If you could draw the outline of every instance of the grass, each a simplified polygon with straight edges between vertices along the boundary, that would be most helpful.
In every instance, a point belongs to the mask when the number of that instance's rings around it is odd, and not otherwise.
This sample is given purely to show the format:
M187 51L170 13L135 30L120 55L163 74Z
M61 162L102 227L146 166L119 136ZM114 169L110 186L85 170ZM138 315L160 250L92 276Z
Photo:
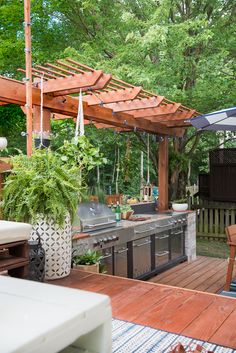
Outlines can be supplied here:
M204 256L220 258L228 258L229 254L229 249L228 245L224 242L215 240L211 240L199 238L197 238L197 255Z

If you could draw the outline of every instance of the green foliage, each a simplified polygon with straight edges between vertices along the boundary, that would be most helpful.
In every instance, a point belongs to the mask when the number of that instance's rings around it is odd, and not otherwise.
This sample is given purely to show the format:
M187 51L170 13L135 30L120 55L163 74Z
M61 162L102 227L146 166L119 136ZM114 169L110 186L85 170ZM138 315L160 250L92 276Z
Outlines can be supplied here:
M97 166L106 163L106 159L102 157L100 153L99 148L95 147L91 144L86 136L81 136L76 139L74 137L71 142L69 141L64 141L64 144L58 149L58 153L60 153L61 157L61 161L71 166L71 167L75 166L82 172L88 172Z
M184 104L204 113L233 106L236 100L235 59L235 40L234 27L235 5L232 0L208 0L198 1L164 0L160 2L153 0L100 0L31 0L31 6L33 63L41 63L69 56L90 66L109 72L133 84L140 85L170 99ZM131 153L127 158L127 134L116 135L106 129L102 131L88 126L86 132L91 142L101 150L107 158L107 165L100 165L101 184L104 189L110 184L114 193L113 171L117 164L117 152L118 146L120 151L120 164L119 191L130 194L138 193L140 180L140 150L146 151L146 147L137 136L131 135ZM171 185L178 191L185 186L190 165L191 167L189 182L196 182L198 172L208 170L208 149L219 145L219 136L213 133L202 134L198 139L195 130L190 129L182 140L170 142L170 171ZM0 10L1 31L0 36L0 60L1 74L18 77L17 67L24 66L23 2L16 0L2 0ZM70 140L73 133L73 122L54 122L53 127L54 136L53 149L61 146L64 140ZM23 140L20 136L20 132L26 130L7 119L13 127L17 138L8 140L15 147L22 149ZM151 164L151 179L156 178L156 147L153 141ZM85 176L90 187L96 183L96 176L93 170ZM0 106L0 126L5 125L1 113L5 108ZM174 182L174 178L178 179L182 182Z
M80 186L77 168L69 168L66 164L62 163L58 155L48 150L36 150L29 159L26 155L16 156L12 158L13 167L12 172L7 179L4 188L3 201L4 199L3 210L4 218L9 220L35 222L40 215L47 219L53 219L58 225L62 226L66 215L69 213L72 219L77 209L78 200L80 195Z
M133 210L131 206L129 205L122 205L120 206L121 212L122 213L129 212Z
M100 263L100 261L102 257L100 253L96 251L88 250L87 252L82 255L74 255L73 257L73 261L75 264L76 265L91 265L95 264Z
M24 132L26 129L26 121L25 116L20 107L15 105L10 104L12 105L0 106L0 136L6 137L8 141L8 148L4 151L0 151L0 156L13 155L18 153L17 149L23 152L27 152L25 147L26 143L26 138L21 136L21 132Z

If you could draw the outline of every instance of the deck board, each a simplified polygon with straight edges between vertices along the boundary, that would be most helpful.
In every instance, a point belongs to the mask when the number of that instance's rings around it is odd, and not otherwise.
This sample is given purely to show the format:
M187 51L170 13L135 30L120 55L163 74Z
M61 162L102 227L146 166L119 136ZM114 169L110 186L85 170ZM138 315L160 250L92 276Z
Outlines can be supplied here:
M111 299L113 317L145 325L175 333L186 335L202 340L207 340L214 343L230 347L236 349L236 336L235 332L236 312L236 300L228 297L186 289L179 288L165 285L128 279L99 274L88 273L77 270L72 270L70 276L59 280L50 281L51 283L63 286L82 289L109 295Z
M201 291L205 291L211 293L220 293L225 283L228 263L226 259L213 258L200 256L195 260L190 262L186 262L179 265L160 274L153 277L149 281L154 283L165 284L173 286ZM235 265L234 276L236 276L236 267Z
M188 336L199 337L204 340L211 340L211 337L215 335L217 331L223 323L230 315L235 309L236 304L235 300L228 301L227 298L223 298L219 296L208 306L208 308L202 311L197 320L193 321L187 328L182 331L183 334ZM224 340L225 342L225 337Z

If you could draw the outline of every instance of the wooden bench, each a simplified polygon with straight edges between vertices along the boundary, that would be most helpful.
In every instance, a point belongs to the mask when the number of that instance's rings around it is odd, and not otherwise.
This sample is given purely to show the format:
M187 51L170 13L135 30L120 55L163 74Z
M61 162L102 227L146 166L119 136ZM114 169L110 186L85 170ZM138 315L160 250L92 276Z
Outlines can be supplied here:
M17 222L1 221L0 219L0 272L7 271L10 276L22 278L26 278L28 274L29 254L28 244L28 240L30 237L30 233L32 228L29 224Z

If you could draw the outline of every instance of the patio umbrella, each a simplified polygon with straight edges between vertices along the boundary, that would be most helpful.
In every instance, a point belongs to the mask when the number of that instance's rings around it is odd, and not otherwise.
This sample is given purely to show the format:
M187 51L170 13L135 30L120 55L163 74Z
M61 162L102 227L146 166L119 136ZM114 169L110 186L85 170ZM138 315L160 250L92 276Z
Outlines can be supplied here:
M232 108L222 110L214 112L193 118L188 121L192 124L192 125L198 129L205 130L226 131L236 131L236 107L232 107Z

